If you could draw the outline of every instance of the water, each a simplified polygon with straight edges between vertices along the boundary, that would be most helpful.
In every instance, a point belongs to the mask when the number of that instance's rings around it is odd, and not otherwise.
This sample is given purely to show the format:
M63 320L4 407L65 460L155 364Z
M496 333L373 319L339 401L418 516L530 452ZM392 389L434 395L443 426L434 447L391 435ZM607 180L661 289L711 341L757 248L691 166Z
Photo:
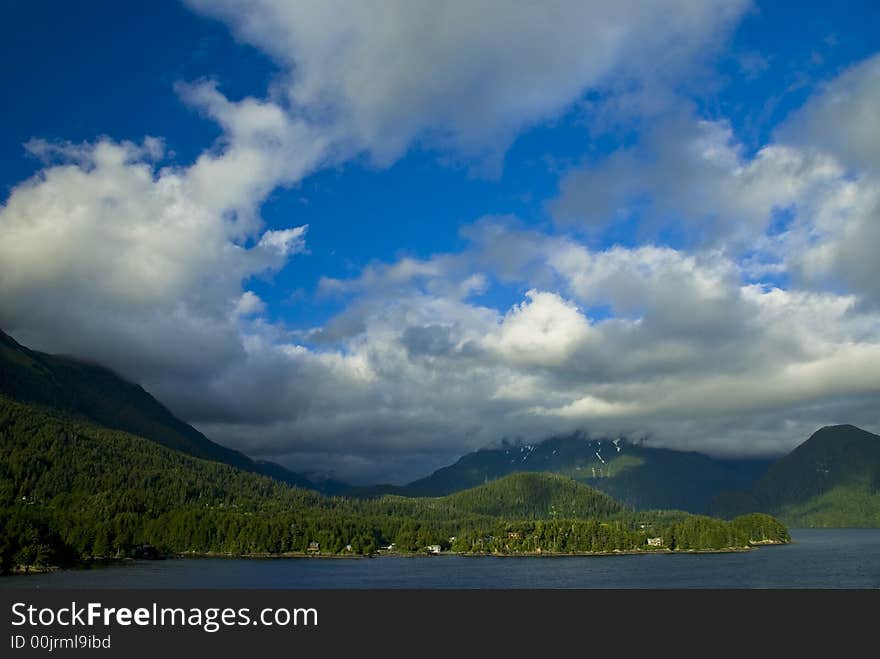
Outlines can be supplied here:
M556 588L880 588L880 529L792 530L793 545L771 546L744 553L685 555L657 555L590 557L521 557L517 558L448 556L430 557L385 557L357 560L285 559L195 559L140 562L134 565L0 579L0 587L67 588L310 588L327 589L350 588Z

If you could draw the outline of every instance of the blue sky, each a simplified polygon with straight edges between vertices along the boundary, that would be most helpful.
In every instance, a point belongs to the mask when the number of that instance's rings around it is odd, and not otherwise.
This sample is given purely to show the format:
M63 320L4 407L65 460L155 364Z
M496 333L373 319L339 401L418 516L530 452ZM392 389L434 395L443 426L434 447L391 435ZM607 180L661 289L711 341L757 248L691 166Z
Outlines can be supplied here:
M757 398L727 406L771 365L776 375L843 369L877 350L875 265L858 264L859 249L876 236L874 143L859 137L876 129L875 107L880 14L875 2L657 3L564 3L542 20L496 5L384 3L372 13L353 6L323 10L271 1L151 2L148 10L123 3L6 2L0 10L0 74L7 96L0 140L0 232L8 265L0 267L0 323L18 338L38 348L95 357L146 385L211 436L261 457L354 480L407 480L465 450L507 437L537 438L572 428L649 435L659 442L722 454L767 454L786 449L822 422L851 421L875 428L879 419L862 401L877 393L877 380L857 369L841 384L807 392L783 377L792 393L771 404ZM686 402L707 384L704 365L718 355L715 376L742 381L733 391L716 381L718 401ZM816 334L786 339L785 322L817 323ZM669 392L669 405L650 405L645 394L658 386ZM680 328L674 319L692 315L706 325ZM101 166L97 144L115 153ZM745 431L737 423L744 413L755 419Z

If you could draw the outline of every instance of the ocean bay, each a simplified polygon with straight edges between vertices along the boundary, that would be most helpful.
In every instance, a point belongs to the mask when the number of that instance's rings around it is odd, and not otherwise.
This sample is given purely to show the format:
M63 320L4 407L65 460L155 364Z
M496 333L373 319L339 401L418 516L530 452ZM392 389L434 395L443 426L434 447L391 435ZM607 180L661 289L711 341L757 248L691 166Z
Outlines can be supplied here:
M362 560L276 559L175 559L160 561L139 561L132 565L0 578L0 588L237 588L346 589L450 589L695 588L880 588L880 529L793 529L791 545L762 547L746 552L711 554L649 554L638 556L560 556L554 557L448 556L420 557L385 556Z

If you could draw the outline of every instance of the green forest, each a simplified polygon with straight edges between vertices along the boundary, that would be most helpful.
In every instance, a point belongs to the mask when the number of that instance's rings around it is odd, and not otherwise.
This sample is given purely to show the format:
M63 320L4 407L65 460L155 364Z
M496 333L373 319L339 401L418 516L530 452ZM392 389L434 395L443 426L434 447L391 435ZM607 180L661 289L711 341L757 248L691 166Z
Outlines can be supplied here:
M397 552L420 552L432 545L457 552L577 552L709 550L748 546L753 542L788 542L786 527L767 515L747 515L729 522L675 511L635 512L597 490L559 475L532 473L515 475L444 497L419 499L393 496L365 499L329 497L224 464L197 458L125 432L105 428L45 408L0 397L0 570L7 572L19 566L70 565L85 559L133 557L147 544L164 554L268 554L305 553L370 555L390 546ZM659 544L649 545L648 538L660 538Z

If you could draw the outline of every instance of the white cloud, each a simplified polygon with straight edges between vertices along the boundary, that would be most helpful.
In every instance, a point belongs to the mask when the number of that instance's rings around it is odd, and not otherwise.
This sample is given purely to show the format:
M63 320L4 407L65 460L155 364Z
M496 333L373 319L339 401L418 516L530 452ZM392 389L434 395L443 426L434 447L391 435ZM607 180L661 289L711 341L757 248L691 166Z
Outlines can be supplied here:
M788 120L778 132L778 138L782 141L821 149L833 154L849 166L858 170L869 170L874 174L880 174L880 131L878 127L878 108L880 104L880 55L875 55L852 67L820 88L804 107Z
M572 357L575 350L586 341L590 333L589 322L575 306L554 293L531 290L526 293L527 301L513 307L506 315L497 332L486 337L484 344L497 351L506 363L523 366L560 366Z
M880 306L880 266L876 254L880 239L880 180L866 176L858 180L846 181L813 208L812 223L803 223L783 244L789 266L804 281L814 285L852 291L860 294L864 303L876 307Z
M258 244L262 248L271 249L275 250L284 256L295 254L305 251L305 241L304 237L307 230L307 224L303 226L281 230L270 230L263 233Z
M877 146L872 133L878 69L875 59L830 82L772 142L751 155L723 120L705 121L678 105L664 86L693 71L745 7L745 2L562 2L509 9L509 3L305 3L192 0L194 7L229 23L239 37L266 50L281 64L282 74L265 99L228 100L211 81L179 86L181 98L222 126L220 140L188 166L162 167L163 144L153 137L136 144L103 139L81 146L33 140L27 148L45 162L37 176L16 186L0 210L0 324L28 345L97 359L144 384L212 436L257 456L364 480L412 478L460 454L507 436L537 439L572 429L650 435L665 444L730 453L780 450L826 422L853 422L877 429L876 397L880 387L878 228ZM642 143L567 177L554 210L561 225L592 229L632 212L646 221L641 245L597 248L572 237L524 229L513 217L486 218L461 232L469 246L461 252L372 264L351 280L322 279L320 292L341 296L345 309L321 327L292 332L263 318L267 303L246 287L249 277L277 271L305 249L306 226L265 230L258 209L272 190L365 151L378 163L389 163L416 142L460 156L497 156L524 127L561 115L590 88L613 89L610 105L632 104L647 116ZM654 244L654 231L673 225L697 236L675 248ZM481 297L499 287L516 300L498 310ZM761 279L770 272L791 277L784 290ZM782 229L771 227L782 210L791 217Z
M670 78L703 58L723 41L726 32L749 5L748 1L676 0L648 3L631 0L560 1L540 4L520 3L515 9L501 0L427 2L388 0L376 2L288 2L284 0L188 0L194 9L227 22L237 36L269 53L288 72L276 91L312 120L342 131L358 149L365 149L381 164L398 158L414 140L468 154L500 155L520 129L559 115L588 88L620 84L622 79L645 81Z
M752 157L746 157L727 122L699 120L686 113L676 112L659 120L647 132L639 146L618 152L597 165L572 171L562 180L560 197L552 205L553 213L562 226L580 225L598 229L633 216L640 218L643 232L648 236L672 225L687 234L692 244L719 245L739 250L754 247L756 236L762 236L772 223L776 212L802 209L827 187L839 183L846 172L833 157L824 153L777 144L766 145Z
M508 262L504 272L510 283L533 286L532 275L555 283L552 290L530 290L503 314L452 293L466 271L496 272L489 262L496 257L477 241L464 251L423 262L408 259L383 267L372 265L361 279L340 284L354 299L340 316L300 344L285 350L284 367L266 353L264 371L251 364L215 390L224 414L251 421L237 426L208 409L202 417L206 428L243 448L258 446L263 456L289 459L348 478L404 480L502 437L533 440L580 428L599 433L646 434L659 444L729 454L773 452L789 448L823 423L848 421L877 428L875 397L880 390L878 329L880 316L858 308L857 297L742 283L737 263L717 253L696 255L653 246L592 250L572 240L517 230L508 222L480 222L469 235L532 245L532 254L519 253L519 268ZM613 314L591 319L591 307L609 307ZM421 274L401 280L400 272Z
M282 267L291 254L302 250L305 227L251 234L248 247L237 239L242 225L228 219L222 203L204 201L190 184L191 169L155 168L142 147L104 142L77 150L79 161L47 166L39 176L15 189L0 213L0 322L22 340L46 348L97 358L142 382L213 437L256 455L357 480L412 478L460 454L507 436L534 439L582 427L596 432L645 433L666 444L724 452L767 451L832 420L876 425L871 397L879 390L877 314L859 309L857 297L743 284L739 264L719 251L691 253L652 245L591 249L572 239L522 229L513 218L487 218L462 232L472 242L464 252L369 266L357 280L326 283L324 287L352 298L339 316L310 332L291 334L260 319L264 301L241 285L249 275ZM504 314L480 304L476 297L497 281L529 291ZM593 308L607 308L611 312L591 319Z
M194 200L215 212L223 213L227 220L232 219L239 229L238 237L248 237L259 227L258 207L271 191L281 185L296 183L306 175L336 159L333 136L298 118L291 116L276 103L250 98L232 102L219 92L214 82L203 82L196 84L179 84L178 90L183 100L218 122L224 130L215 149L203 152L186 172L187 191Z
M245 291L241 296L236 304L235 311L237 315L244 316L257 315L263 313L266 309L266 304L256 294L251 291Z
M149 137L142 145L103 139L93 144L69 145L32 140L28 149L42 157L47 165L31 179L16 186L0 210L0 325L26 342L44 349L67 352L103 361L131 377L148 381L213 372L243 354L237 316L259 313L259 304L242 292L242 282L250 276L281 269L290 256L303 251L306 226L262 232L257 208L273 187L315 167L323 155L321 141L313 142L285 118L278 126L268 121L267 130L279 139L268 147L254 145L258 131L237 129L224 136L217 150L202 155L189 167L158 167L154 162L161 158L161 143ZM234 116L239 106L227 104L224 111Z
M847 172L847 176L834 187L815 199L809 216L804 218L797 234L791 237L787 252L791 267L808 281L853 291L860 294L866 304L880 308L880 261L876 254L880 239L880 135L877 109L880 105L880 54L851 68L828 83L783 125L778 136L804 150L821 149L832 154Z
M828 290L847 290L859 294L864 304L880 305L880 261L873 255L880 240L880 158L876 112L880 96L880 55L858 64L827 83L777 131L776 139L749 156L726 122L700 120L681 107L657 118L646 130L640 145L616 152L603 162L570 171L561 182L561 195L550 206L559 224L601 233L616 222L637 218L642 239L672 228L689 247L717 249L734 258L748 257L752 276L786 273L796 277L798 283Z

